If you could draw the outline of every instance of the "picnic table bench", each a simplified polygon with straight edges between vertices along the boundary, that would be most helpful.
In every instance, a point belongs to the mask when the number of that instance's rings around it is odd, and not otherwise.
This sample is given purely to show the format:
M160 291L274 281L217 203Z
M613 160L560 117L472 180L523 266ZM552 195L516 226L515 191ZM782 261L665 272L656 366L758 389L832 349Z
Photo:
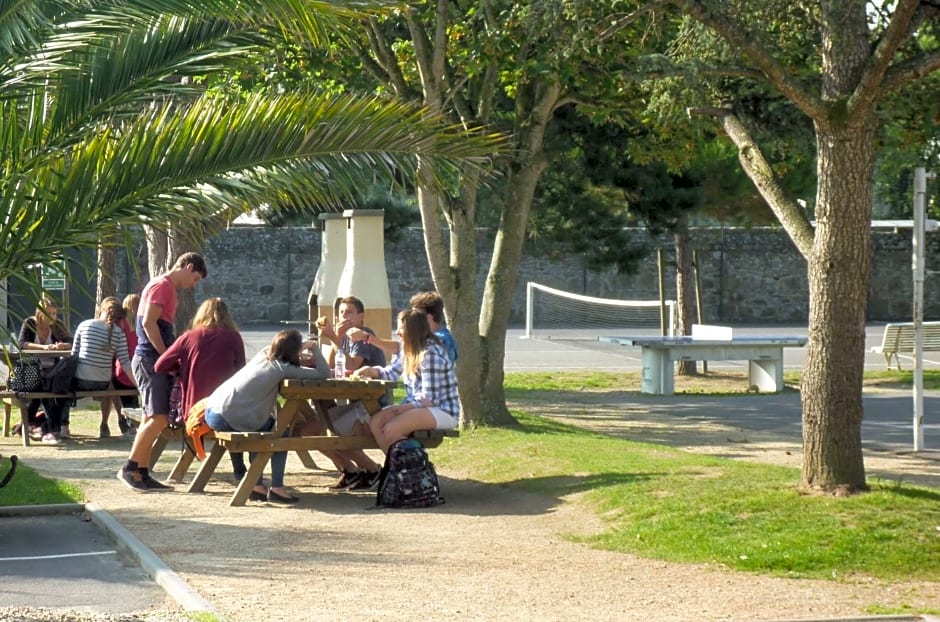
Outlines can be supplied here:
M901 371L900 356L911 357L914 352L915 331L913 322L886 323L882 339L882 343L878 346L871 348L871 352L883 354L886 362L886 367L890 370L892 357L894 358L897 369ZM940 321L921 322L923 351L940 351Z
M186 492L202 492L226 451L241 452L256 452L256 456L230 499L229 506L241 506L245 504L255 483L261 475L274 452L297 452L305 467L310 468L312 463L309 452L323 450L352 449L378 449L375 440L371 435L289 435L296 418L305 418L312 412L329 430L329 421L325 410L337 400L362 401L370 415L380 409L379 401L394 383L379 380L347 379L302 380L290 379L282 382L280 393L285 402L278 413L274 429L269 432L215 432L215 442ZM414 435L430 448L439 446L445 437L457 437L458 431L417 431Z
M28 415L28 407L30 402L35 399L70 399L79 400L85 398L99 400L106 398L138 395L137 389L110 389L95 391L80 391L69 393L54 393L39 391L24 393L15 393L4 388L0 393L4 408L3 434L5 437L11 434L10 420L12 408L16 406L20 409L23 446L30 446Z

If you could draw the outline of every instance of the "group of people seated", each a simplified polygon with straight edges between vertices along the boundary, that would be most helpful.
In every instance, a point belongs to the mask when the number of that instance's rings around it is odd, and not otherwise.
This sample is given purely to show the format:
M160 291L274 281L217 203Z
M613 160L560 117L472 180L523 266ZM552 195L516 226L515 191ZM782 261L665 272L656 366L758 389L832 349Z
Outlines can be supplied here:
M222 298L205 299L196 312L189 329L176 339L173 326L179 289L192 289L207 273L204 259L197 253L184 253L169 271L150 280L140 295L129 295L123 302L111 296L100 301L94 318L80 322L73 337L58 319L56 303L44 297L34 315L24 320L19 337L20 348L60 350L78 357L73 390L94 391L112 388L138 388L141 402L105 399L101 406L100 438L110 437L109 418L115 408L122 433L131 429L121 408L142 408L141 422L128 458L116 478L135 492L161 492L172 487L151 477L148 467L154 442L167 425L174 382L180 386L180 411L187 414L198 402L204 410L206 424L215 431L259 432L271 430L275 424L280 383L285 379L330 378L338 353L344 353L346 374L353 378L401 379L407 392L401 404L386 405L357 431L373 435L379 448L386 454L390 445L418 430L453 429L459 425L460 410L454 363L458 357L454 339L443 323L443 299L434 291L412 296L410 308L398 314L396 339L381 338L364 325L365 309L361 300L351 295L338 301L334 321L317 322L323 348L317 340L305 340L297 330L279 331L267 347L247 361L242 334ZM371 490L378 485L380 465L363 450L323 451L341 473L331 490ZM69 438L69 399L45 399L29 404L35 434L47 445ZM272 455L270 483L258 479L249 499L288 505L299 500L283 485L287 453L281 452ZM248 470L242 454L231 453L235 484L240 483ZM298 432L307 435L325 434L325 425L316 417L310 417ZM53 366L56 359L43 357L43 365Z
M456 354L452 339L434 337L428 320L431 314L439 331L444 309L437 293L421 295L436 302L435 312L412 308L400 314L397 333L401 342L380 339L363 324L365 311L362 301L352 296L340 300L333 323L324 322L319 331L329 348L321 349L316 340L305 340L297 330L279 331L268 346L247 362L244 343L234 320L222 298L209 298L200 305L189 329L177 339L173 333L178 289L191 289L208 274L204 259L196 253L186 253L164 274L154 277L143 289L136 318L137 343L131 363L142 400L143 419L126 462L117 473L118 480L137 493L169 491L172 487L151 477L148 469L153 443L167 425L172 384L179 383L182 391L181 412L188 413L197 403L204 408L206 424L215 431L257 432L271 430L276 422L278 390L283 379L330 378L337 353L344 352L347 367L353 377L402 379L408 391L403 404L388 406L371 418L368 428L384 452L392 442L420 429L453 429L460 423L454 361ZM360 449L325 452L341 472L340 480L332 489L369 489L378 483L379 465ZM250 494L251 500L290 505L298 500L283 484L287 453L279 452L271 457L271 482L259 478ZM248 470L242 455L231 453L235 484L240 483ZM322 434L315 417L303 433ZM387 365L386 352L397 354Z
M47 296L42 298L33 315L23 319L18 338L18 346L23 349L62 351L63 356L75 355L78 362L71 388L78 391L96 391L111 388L132 388L136 386L130 371L130 357L136 338L126 319L128 314L136 314L137 297L135 293L126 297L123 302L113 297L106 297L98 306L96 317L80 323L73 337L58 317L58 308L55 300ZM46 398L29 401L27 409L28 430L22 431L46 444L58 444L61 439L70 439L70 399ZM109 397L101 399L101 422L99 428L99 438L110 437L109 419L113 404L116 408L121 434L130 432L133 428L121 412L123 407L137 407L137 397L126 396L119 399ZM49 373L58 361L58 357L42 357L40 363L45 373Z

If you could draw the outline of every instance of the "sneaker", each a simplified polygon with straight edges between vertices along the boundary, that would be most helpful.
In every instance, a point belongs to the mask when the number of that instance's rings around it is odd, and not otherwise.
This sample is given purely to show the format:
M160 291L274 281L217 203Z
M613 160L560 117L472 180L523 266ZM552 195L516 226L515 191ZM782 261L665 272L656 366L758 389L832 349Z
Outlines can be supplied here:
M359 479L363 472L354 472L344 471L341 477L335 484L331 485L328 489L334 491L339 491L348 489L354 485Z
M31 439L36 440L41 440L43 436L42 427L36 426L31 428L29 434Z
M99 427L99 438L104 439L110 437L110 430L108 424L101 424Z
M62 425L60 430L59 437L61 439L71 439L70 431L68 425Z
M149 491L158 492L163 492L172 491L173 487L162 483L156 480L151 477L147 468L139 468L138 471L140 474L143 482Z
M57 445L59 442L55 435L51 433L45 433L41 438L41 443L49 445Z
M122 467L117 473L117 479L134 491L145 493L149 491L148 487L139 471L135 469L129 471Z
M378 471L373 472L363 471L354 484L348 489L354 491L367 491L374 490L378 485L380 477L380 472Z

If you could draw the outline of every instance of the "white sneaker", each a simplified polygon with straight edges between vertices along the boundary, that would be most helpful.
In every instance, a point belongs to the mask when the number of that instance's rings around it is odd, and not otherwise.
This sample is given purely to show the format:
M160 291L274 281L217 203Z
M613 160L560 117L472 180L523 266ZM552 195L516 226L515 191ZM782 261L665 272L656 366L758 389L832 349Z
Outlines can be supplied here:
M58 441L53 433L48 433L42 436L41 441L44 444L53 445L57 445Z
M62 425L60 429L59 438L62 439L71 439L70 431L68 425Z

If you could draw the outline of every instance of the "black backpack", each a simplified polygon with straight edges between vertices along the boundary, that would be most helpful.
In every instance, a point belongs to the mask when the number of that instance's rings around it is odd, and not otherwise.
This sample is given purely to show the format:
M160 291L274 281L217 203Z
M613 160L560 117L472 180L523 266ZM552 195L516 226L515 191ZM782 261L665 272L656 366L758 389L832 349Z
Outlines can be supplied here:
M397 441L390 446L380 477L376 503L377 506L400 508L415 508L430 507L444 503L444 498L440 496L439 481L433 464L429 461L427 453L422 443L418 439L408 438Z
M79 360L78 355L69 355L58 359L54 366L43 372L42 390L46 392L64 394L73 392L73 386Z

